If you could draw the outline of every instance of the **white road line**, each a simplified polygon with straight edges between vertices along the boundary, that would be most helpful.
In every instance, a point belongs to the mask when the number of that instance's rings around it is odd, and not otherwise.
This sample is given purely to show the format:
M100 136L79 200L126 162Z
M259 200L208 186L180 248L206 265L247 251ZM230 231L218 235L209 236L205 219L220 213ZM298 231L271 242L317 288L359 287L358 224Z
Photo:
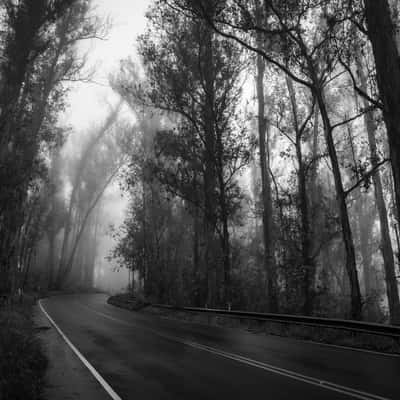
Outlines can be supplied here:
M336 345L331 343L327 343L310 340L288 337L275 335L277 336L274 337L290 340L294 342L301 342L306 343L310 345L322 347L328 347L340 349L344 350L349 351L364 353L376 355L376 356L400 358L400 353L392 353L384 352L376 350L372 350L344 345ZM198 322L196 322L182 319L178 321L183 324L204 326L205 325ZM170 321L171 319L167 317L160 317ZM79 303L82 307L82 303L76 302ZM118 307L116 306L111 306L112 307Z
M365 400L389 400L389 399L379 396L340 385L328 381L324 381L288 370L274 366L238 355L230 353L211 347L192 342L186 342L184 343L190 346L196 348L227 358L249 365L297 380L347 395L349 395L355 398Z
M303 342L312 345L323 347L330 347L344 350L349 351L365 353L373 354L373 355L385 357L390 357L399 358L400 354L396 353L386 353L378 351L365 349L361 348L353 347L342 345L337 345L329 343L315 342L315 341L299 339L292 339L294 340Z
M101 385L113 400L122 400L121 398L111 387L98 372L82 354L72 343L62 331L55 322L46 311L43 306L40 299L39 302L39 306L41 310L63 339L72 350L87 368Z
M187 346L211 353L229 359L277 374L325 389L340 393L362 400L391 400L388 398L361 391L334 383L329 381L321 380L285 369L235 354L226 352L212 347L189 341L176 337L159 333L158 331L146 327L145 329L160 337L183 344ZM100 312L80 303L79 304L83 307L88 309L94 313L102 316L108 319L119 323L125 325L137 327L137 325L114 317L102 312Z

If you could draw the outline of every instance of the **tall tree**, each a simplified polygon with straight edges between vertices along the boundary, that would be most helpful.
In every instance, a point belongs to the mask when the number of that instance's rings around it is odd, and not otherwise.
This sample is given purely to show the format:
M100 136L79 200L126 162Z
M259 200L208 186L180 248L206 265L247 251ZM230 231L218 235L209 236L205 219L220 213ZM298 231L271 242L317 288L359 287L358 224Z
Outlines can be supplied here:
M221 36L235 41L249 50L261 55L266 61L286 74L295 82L307 87L315 98L319 109L324 130L325 140L330 160L336 193L337 205L346 257L345 264L350 284L351 298L351 314L354 319L362 319L362 303L356 261L353 237L349 220L349 214L346 202L348 191L344 188L341 170L333 135L335 130L346 122L333 123L326 100L327 85L332 83L331 77L334 67L343 48L333 48L332 43L340 35L348 35L348 30L344 29L340 30L339 26L345 28L346 14L347 8L343 6L342 1L326 2L299 2L291 3L269 0L264 2L264 9L269 12L268 25L259 25L253 11L246 1L235 1L218 3L220 7L217 18L211 18L206 11L206 2L202 1L198 2L183 0L169 1L185 12L191 12L207 21ZM271 44L267 52L253 45L249 39L249 35L258 32L268 38ZM322 13L326 15L326 24L315 24L315 20L320 21L320 18L314 18ZM303 28L305 24L311 24L312 28L306 31ZM312 41L308 40L312 29L312 35L318 39Z
M43 76L43 59L50 50L53 42L51 36L57 24L73 4L74 0L64 0L52 1L44 0L36 1L26 0L21 2L7 1L2 3L6 11L6 33L0 73L0 178L1 185L0 198L0 267L2 271L1 290L11 290L9 274L16 266L17 260L19 232L25 221L24 204L28 198L29 191L38 177L43 176L45 170L43 161L39 157L39 143L54 142L54 136L37 137L37 129L31 130L33 121L36 116L34 112L38 101L36 94ZM52 129L56 134L60 130Z
M400 306L398 286L395 270L395 263L390 233L388 217L381 176L381 173L378 169L372 176L375 198L379 216L381 240L381 250L384 263L386 286L391 322L394 324L400 324ZM363 97L363 107L368 110L364 115L364 124L367 132L371 164L375 169L380 161L376 136L378 136L376 120L367 99ZM360 88L364 93L368 93L368 87L366 74L361 59L361 54L356 52L356 59L358 75L360 80Z
M77 198L77 195L82 184L82 180L87 167L92 158L97 146L114 125L118 116L122 102L119 102L117 106L112 109L104 123L91 136L82 151L73 176L72 189L69 200L68 211L64 225L63 239L56 283L57 288L61 286L72 267L73 258L76 251L77 241L76 241L72 248L72 252L69 254L69 247L71 239L70 235L71 231L74 226L74 215ZM92 210L99 200L101 196L108 184L108 182L101 191L94 205L94 206L89 206L89 213L84 217L86 221ZM83 231L81 228L79 231L79 236L81 236Z
M140 49L148 81L142 92L136 87L127 87L126 82L119 85L126 96L136 96L136 103L157 108L179 116L176 131L164 131L164 137L175 143L177 147L168 146L176 155L188 163L168 164L177 168L182 177L189 180L189 185L193 185L193 176L196 172L202 188L195 192L197 198L194 199L182 184L177 190L181 194L186 191L185 199L194 202L200 208L203 218L203 236L205 244L202 254L202 264L204 284L203 304L227 303L231 301L231 258L229 221L238 205L231 201L236 198L237 188L235 177L242 166L246 164L248 157L244 140L238 140L241 127L240 122L235 116L240 95L239 78L242 67L240 60L241 54L236 45L225 40L219 40L208 24L185 17L161 2L157 2L156 6L149 15L152 29L157 35L144 34L140 40ZM217 293L217 281L222 281L223 293ZM215 8L210 4L209 13L215 13ZM178 136L184 139L179 146ZM191 154L195 155L194 159L188 160ZM178 149L182 149L182 153L176 154ZM184 149L183 143L190 145Z
M265 135L268 131L268 120L265 114L266 113L264 88L265 82L265 61L261 55L257 53L256 60L256 66L257 70L256 81L258 109L258 130L259 152L259 159L261 175L262 197L262 213L263 227L264 249L264 265L266 277L266 286L268 302L268 311L275 312L278 310L276 273L276 263L274 251L275 246L273 220L273 208L271 190L271 182L269 170L270 161L269 156L268 142ZM257 32L257 46L263 50L264 44L261 34ZM259 2L257 1L258 14L260 19L264 18L260 8Z
M376 67L376 73L378 86L383 108L383 114L388 136L390 156L393 173L393 177L397 210L397 218L400 222L400 67L399 58L400 56L396 41L396 28L392 19L390 7L387 0L364 0L367 29L367 33L372 45Z

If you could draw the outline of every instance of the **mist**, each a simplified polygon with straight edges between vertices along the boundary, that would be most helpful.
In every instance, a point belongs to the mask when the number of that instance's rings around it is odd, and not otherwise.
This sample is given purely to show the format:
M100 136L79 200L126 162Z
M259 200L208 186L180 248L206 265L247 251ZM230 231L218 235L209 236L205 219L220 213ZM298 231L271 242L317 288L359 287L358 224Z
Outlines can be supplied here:
M0 5L0 400L87 399L242 399L247 398L400 399L400 292L400 1L391 0L1 0Z
M1 225L4 232L3 270L5 290L99 290L114 294L126 291L157 303L245 309L254 311L333 316L381 322L397 321L400 310L398 287L398 255L399 239L397 179L389 117L381 111L381 87L370 67L374 61L379 72L372 41L362 38L351 24L335 22L343 30L330 37L331 22L323 13L336 11L336 4L301 17L305 35L287 43L273 33L258 31L258 18L280 25L279 18L260 16L259 9L248 9L254 32L229 24L238 8L227 9L218 29L198 10L176 2L92 0L59 7L52 18L44 11L42 22L25 27L35 32L36 41L25 43L17 34L19 29L5 7L2 19L10 34L4 34L4 82L15 82L7 90L16 94L4 108L5 187ZM11 61L19 45L19 54L36 54L20 61L20 80L13 76ZM350 44L352 40L364 49L362 53Z

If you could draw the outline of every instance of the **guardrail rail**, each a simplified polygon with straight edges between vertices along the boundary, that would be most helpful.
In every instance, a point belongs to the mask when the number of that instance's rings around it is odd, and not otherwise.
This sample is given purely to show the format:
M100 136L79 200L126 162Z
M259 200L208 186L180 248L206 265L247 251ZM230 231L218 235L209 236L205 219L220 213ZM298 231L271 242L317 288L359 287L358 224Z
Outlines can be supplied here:
M200 313L211 314L243 319L276 322L286 324L292 324L330 328L360 332L366 334L370 334L389 337L396 339L400 339L400 326L374 323L351 320L324 318L295 315L268 313L264 313L226 310L222 309L216 309L192 307L182 307L170 305L156 304L152 304L153 307L195 313Z

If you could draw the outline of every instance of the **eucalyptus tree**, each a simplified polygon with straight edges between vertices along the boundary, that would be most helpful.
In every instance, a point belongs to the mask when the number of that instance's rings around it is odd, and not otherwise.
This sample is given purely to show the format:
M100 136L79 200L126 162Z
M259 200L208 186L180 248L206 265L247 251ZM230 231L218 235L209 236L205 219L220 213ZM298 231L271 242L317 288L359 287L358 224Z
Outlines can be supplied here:
M266 67L264 58L259 54L256 55L256 83L258 116L257 114L258 130L259 154L259 162L261 174L262 215L263 225L264 253L264 271L266 275L266 283L267 297L269 304L269 311L278 311L277 291L275 249L276 240L275 239L273 219L273 207L271 183L269 148L268 148L270 128L270 122L266 116L265 83L265 73ZM260 2L256 1L254 5L256 7L257 17L260 22L267 18L262 11ZM265 46L261 33L257 33L255 38L257 46L262 50Z
M396 324L400 319L400 306L394 254L390 231L390 221L388 215L388 209L385 198L384 182L385 172L377 169L386 155L386 146L381 144L383 138L388 131L384 132L382 119L381 115L382 111L382 105L377 96L379 90L376 78L375 66L373 65L368 68L369 62L373 57L372 50L369 45L367 37L359 32L355 29L351 46L349 46L349 53L345 60L342 60L348 71L355 87L355 103L357 108L366 110L364 117L364 124L367 135L369 157L369 161L372 167L376 172L371 176L374 189L375 200L379 218L380 226L381 245L380 248L382 255L385 274L386 287L391 321ZM394 166L391 162L391 166L394 174ZM389 154L390 152L390 142L389 144Z
M238 206L238 187L236 183L237 174L249 159L243 125L240 120L237 106L240 99L240 79L243 68L242 50L232 42L219 38L207 23L185 16L158 1L148 14L150 28L139 40L139 52L142 58L146 79L145 83L140 87L136 84L131 85L123 80L119 82L119 90L126 97L135 98L136 104L161 110L177 117L176 129L166 129L159 136L158 143L169 141L170 145L165 153L167 170L177 170L177 176L190 182L176 182L174 189L178 194L198 207L203 219L203 236L205 244L202 256L203 303L231 302L231 258L229 222ZM223 293L217 293L216 282L222 274ZM185 188L188 184L197 186L197 190L189 192ZM207 12L216 13L215 8L211 4ZM216 252L216 238L221 249Z
M395 25L399 22L394 20L394 14L391 10L390 3L386 0L364 0L365 10L366 30L361 24L361 29L367 34L371 42L375 61L377 82L379 90L380 98L378 102L382 111L386 127L389 144L389 149L392 168L397 208L397 218L400 222L400 65L399 61L400 53L396 37L399 27ZM371 97L367 95L370 101ZM374 104L378 103L372 100Z
M40 89L44 71L43 60L52 48L54 29L75 2L74 0L38 1L27 0L16 2L10 0L2 2L5 25L5 31L0 74L0 178L1 185L0 196L0 267L2 271L1 290L10 290L10 273L17 264L17 247L20 230L25 221L24 204L36 179L44 174L45 166L38 153L42 147L38 144L54 140L54 134L60 130L45 130L42 137L37 137L37 130L33 129L34 111L38 102L37 94Z
M350 225L346 199L352 188L346 189L343 183L341 170L334 139L334 131L346 124L347 120L337 120L330 114L326 99L326 93L337 76L340 55L346 49L342 46L336 46L337 41L345 42L350 30L349 17L349 6L344 1L313 1L285 2L270 0L263 2L264 11L269 16L267 21L260 25L253 7L246 1L239 0L211 2L219 10L214 16L207 13L208 1L173 0L164 0L172 7L180 9L182 13L196 16L208 22L218 34L225 38L233 40L247 49L260 55L272 66L281 71L296 83L309 89L315 99L322 120L324 135L333 175L337 201L337 205L346 257L345 264L350 284L351 300L351 314L354 319L361 319L362 303L356 261L353 236ZM261 49L252 43L251 38L258 32L270 43L267 49ZM350 116L350 121L359 116Z
M56 286L60 287L66 283L72 269L75 256L82 237L84 235L86 226L105 191L113 181L125 163L125 151L122 146L127 142L122 138L130 133L130 126L116 123L121 104L119 102L110 112L103 124L93 130L82 150L73 168L72 175L72 189L69 197L68 208L63 229L63 238L56 282Z
M69 270L71 268L68 263L68 253L71 231L73 227L73 213L74 215L78 191L82 184L82 177L88 164L90 161L97 146L113 126L117 119L121 105L120 102L115 108L111 110L103 124L95 130L84 147L80 158L75 167L74 175L72 181L72 190L69 198L68 213L67 217L65 219L63 230L63 239L59 264L58 269L58 276L56 284L59 287L62 283L65 270Z

